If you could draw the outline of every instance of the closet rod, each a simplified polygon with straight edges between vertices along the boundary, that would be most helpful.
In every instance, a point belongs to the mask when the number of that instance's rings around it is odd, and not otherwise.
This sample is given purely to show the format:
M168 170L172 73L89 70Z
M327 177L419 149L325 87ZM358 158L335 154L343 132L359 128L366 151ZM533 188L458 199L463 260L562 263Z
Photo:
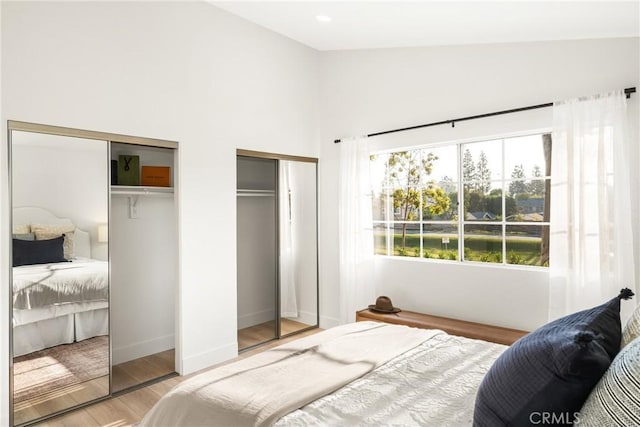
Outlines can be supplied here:
M455 123L463 121L483 118L506 114L544 108L553 106L553 102L524 107L477 115L441 121L425 124L378 132L366 135L370 137L399 132L421 128L434 126L438 125L449 124L453 127L455 127ZM631 94L637 92L635 87L630 88L625 88L624 92L627 98L630 98ZM333 143L340 143L342 139L335 139Z
M237 193L237 197L275 197L275 194L273 193L248 193L250 192L244 193L239 193L241 192Z

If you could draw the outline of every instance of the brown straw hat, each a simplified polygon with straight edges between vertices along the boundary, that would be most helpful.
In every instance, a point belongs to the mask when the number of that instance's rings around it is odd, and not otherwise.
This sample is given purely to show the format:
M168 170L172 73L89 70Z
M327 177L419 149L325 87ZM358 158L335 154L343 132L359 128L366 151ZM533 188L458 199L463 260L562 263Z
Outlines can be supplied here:
M374 312L385 313L397 313L401 311L401 309L393 306L390 298L386 296L379 296L376 300L376 304L368 306L369 310Z

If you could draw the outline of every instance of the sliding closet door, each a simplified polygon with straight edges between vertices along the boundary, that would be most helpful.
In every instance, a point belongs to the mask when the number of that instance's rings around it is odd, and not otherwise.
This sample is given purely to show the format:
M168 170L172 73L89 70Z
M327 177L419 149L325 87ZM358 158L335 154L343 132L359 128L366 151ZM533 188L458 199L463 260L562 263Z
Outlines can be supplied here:
M12 362L11 371L13 423L18 426L109 395L109 281L108 244L101 236L108 222L108 184L107 141L51 134L60 130L47 126L10 122L12 216L12 264L11 281L12 320L1 325L12 324Z
M12 242L10 253L12 268L8 275L12 317L7 324L10 329L10 386L11 422L15 425L29 424L81 406L175 372L175 306L178 276L178 234L175 186L178 148L177 142L14 121L8 121L9 139Z
M317 163L313 161L279 160L279 196L280 284L280 336L286 336L318 325L318 276L317 253L317 200L316 171Z
M278 337L277 306L278 282L278 199L277 194L278 160L237 156L237 299L238 345L241 350L260 344Z

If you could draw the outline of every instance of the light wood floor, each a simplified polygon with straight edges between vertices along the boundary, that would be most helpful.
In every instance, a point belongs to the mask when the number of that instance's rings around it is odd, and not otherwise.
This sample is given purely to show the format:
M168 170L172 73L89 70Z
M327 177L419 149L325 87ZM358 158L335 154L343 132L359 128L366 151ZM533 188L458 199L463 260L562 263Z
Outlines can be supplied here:
M125 389L175 372L175 351L172 349L116 365L112 366L112 392L117 392Z
M22 402L14 403L14 424L22 424L54 412L60 411L83 403L103 397L109 394L109 380L108 376L98 378L72 385L52 391ZM123 363L112 367L112 389L114 393L125 389L175 372L175 350L169 350Z
M14 403L14 424L22 424L49 414L69 408L89 401L94 400L109 394L109 380L108 376L103 376L95 379L59 388L54 391L44 393L36 397L20 402Z
M268 349L305 336L314 334L322 330L317 328L286 338L270 342L262 346L244 352L237 358L196 373L190 375L173 377L155 384L131 392L112 399L107 400L36 425L50 427L74 426L83 427L119 427L130 426L139 422L157 401L172 388L179 383L197 374L240 359L245 358Z
M268 341L275 338L275 321L269 321L264 323L238 330L237 334L238 338L238 346L240 350L248 348ZM290 334L310 327L310 325L289 319L283 317L280 324L281 330L281 335L285 336Z
M108 342L106 337L95 337L85 341L60 345L15 358L14 373L19 371L19 390L14 397L14 424L22 424L54 412L58 412L102 397L109 394L108 357ZM73 362L79 365L73 367Z

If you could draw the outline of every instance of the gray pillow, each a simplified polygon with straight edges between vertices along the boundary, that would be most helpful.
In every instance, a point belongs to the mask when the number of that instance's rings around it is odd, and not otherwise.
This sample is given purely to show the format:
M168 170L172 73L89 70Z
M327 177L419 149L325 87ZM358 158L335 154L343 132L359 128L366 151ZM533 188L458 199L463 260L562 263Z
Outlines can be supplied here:
M35 240L35 233L22 233L18 234L13 234L13 236L12 237L19 240L31 241Z
M586 400L579 414L579 427L587 427L616 426L623 427L640 425L640 337L636 339L622 349Z
M628 321L623 331L621 347L624 347L630 343L636 338L640 337L640 305L638 305L634 311L631 317Z

